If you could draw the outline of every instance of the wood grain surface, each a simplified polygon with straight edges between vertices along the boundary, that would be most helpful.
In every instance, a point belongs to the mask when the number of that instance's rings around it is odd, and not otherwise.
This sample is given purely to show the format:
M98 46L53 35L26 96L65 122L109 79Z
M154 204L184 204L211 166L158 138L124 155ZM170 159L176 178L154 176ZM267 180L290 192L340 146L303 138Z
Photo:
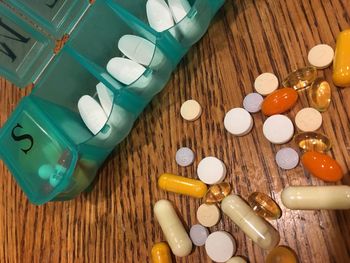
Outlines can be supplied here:
M278 168L274 160L276 152L282 147L270 144L263 136L262 127L265 118L259 113L253 115L255 126L250 134L240 138L229 135L222 126L225 112L234 107L241 107L244 96L253 91L253 81L261 72L274 72L281 80L292 70L307 65L307 51L316 44L325 43L334 47L337 34L350 26L350 0L227 0L213 22L207 34L187 55L177 69L166 88L155 98L136 123L130 135L114 152L101 170L93 191L69 202L47 204L39 207L30 204L2 162L0 164L0 263L31 262L125 262L130 263L151 262L150 251L153 243L165 240L161 230L152 213L153 203L162 198L172 200L188 227L197 222L195 214L201 200L165 192L157 188L157 177L166 171L196 179L196 166L203 157L212 155L222 159L228 167L227 182L231 183L235 192L246 198L255 190L269 194L281 205L284 214L280 220L270 222L281 234L281 244L289 246L296 252L301 263L350 263L350 211L292 211L283 207L280 198L281 190L289 185L323 185L324 183L306 173L300 165L291 171L284 171ZM350 89L340 89L333 86L332 103L328 111L322 114L324 123L320 131L329 136L333 144L331 154L341 165L346 174L341 183L349 185L350 151ZM222 221L210 230L226 230L234 235L238 245L237 255L241 255L253 262L263 262L267 252L258 248L224 215ZM2 78L0 85L0 124L4 123L21 98L30 92L30 88L21 91ZM186 99L197 99L203 107L203 116L195 122L185 122L179 115L180 106ZM191 147L196 153L195 165L186 168L177 167L174 159L176 150L182 146ZM189 257L176 258L175 262L211 262L203 247L195 249ZM307 97L301 92L299 102L288 115L293 118L298 110L309 105ZM332 68L317 72L331 82ZM289 146L297 147L290 141Z

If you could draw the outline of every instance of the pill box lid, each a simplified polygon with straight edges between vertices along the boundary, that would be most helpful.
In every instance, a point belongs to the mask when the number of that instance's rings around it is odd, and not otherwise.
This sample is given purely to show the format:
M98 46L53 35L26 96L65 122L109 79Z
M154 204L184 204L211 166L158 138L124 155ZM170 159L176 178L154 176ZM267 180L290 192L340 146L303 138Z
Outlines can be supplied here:
M16 108L12 116L1 129L0 138L0 158L4 161L17 182L23 190L31 202L38 205L43 204L52 200L68 188L78 159L77 152L74 147L47 118L44 111L36 105L31 97L25 97ZM50 183L50 177L44 178L40 176L39 169L44 166L52 167L55 173L48 174L55 179L55 184Z
M89 0L35 0L31 1L25 0L7 0L6 2L0 1L0 75L4 77L20 88L22 88L32 83L42 74L44 69L55 55L56 44L68 33L72 30L89 6Z

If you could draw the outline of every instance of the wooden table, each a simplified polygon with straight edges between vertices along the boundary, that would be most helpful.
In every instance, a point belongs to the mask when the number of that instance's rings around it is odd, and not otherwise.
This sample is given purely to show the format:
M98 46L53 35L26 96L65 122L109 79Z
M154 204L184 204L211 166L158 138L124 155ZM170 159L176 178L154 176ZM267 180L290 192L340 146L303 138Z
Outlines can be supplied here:
M188 226L196 223L196 210L202 201L161 191L157 186L157 178L161 173L168 172L196 178L196 165L205 156L212 155L221 158L228 167L228 175L226 181L232 183L235 192L246 198L253 190L270 194L282 206L283 214L281 219L270 222L280 231L281 243L294 249L302 263L350 262L350 211L292 211L283 207L280 198L280 191L288 185L324 185L321 181L305 173L301 165L290 171L283 171L277 167L273 157L282 146L271 145L262 135L263 116L259 113L254 115L255 126L251 134L240 138L229 135L223 127L224 114L231 108L241 106L245 94L252 93L254 78L263 72L274 72L281 81L291 70L307 65L307 51L317 43L327 43L334 47L337 34L350 26L350 0L288 0L227 0L226 4L216 17L207 35L192 49L179 66L168 85L153 101L136 123L130 135L112 155L100 173L95 189L91 192L69 202L48 204L38 207L30 204L4 165L0 163L0 262L14 263L19 262L150 262L150 251L153 243L164 239L159 226L152 213L153 203L163 198L173 201ZM329 136L334 145L331 154L338 160L346 174L341 183L349 185L350 149L350 89L333 88L333 101L328 111L322 114L324 122L321 131ZM226 230L233 234L238 244L237 254L249 258L249 262L264 262L265 252L252 243L225 215L222 221L211 230ZM28 94L30 89L20 91L5 80L1 80L0 99L1 114L0 121L2 126L23 95ZM197 122L185 122L179 115L180 106L186 99L198 99L204 110L202 117ZM177 166L174 159L176 150L182 146L189 146L197 153L195 164L187 168ZM196 249L191 255L175 262L210 262L203 247ZM309 105L307 98L302 92L298 103L288 115L293 118L298 110ZM332 68L319 71L319 75L331 81ZM297 148L291 141L290 146Z

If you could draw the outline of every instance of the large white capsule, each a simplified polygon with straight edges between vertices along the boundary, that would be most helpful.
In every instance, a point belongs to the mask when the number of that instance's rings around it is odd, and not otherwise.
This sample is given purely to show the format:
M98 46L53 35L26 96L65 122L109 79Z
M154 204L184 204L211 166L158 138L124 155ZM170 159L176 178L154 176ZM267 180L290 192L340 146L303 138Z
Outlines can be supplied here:
M159 223L167 241L172 251L176 256L181 257L187 256L191 253L192 247L192 242L185 229L182 223L172 205L169 201L165 200L160 200L155 204L154 209L154 213Z
M134 82L142 76L146 70L146 68L139 64L138 63L126 58L115 57L110 60L107 65L107 69L108 73L112 75L115 79L126 85L129 85Z
M282 191L281 198L283 205L290 209L299 210L318 210L327 209L331 210L340 209L350 209L350 186L342 185L338 185L336 186L294 186L288 187Z
M148 21L151 27L155 30L159 32L162 32L174 26L174 21L170 10L168 6L164 0L148 0L146 4L146 10Z
M180 22L188 13L190 11L191 7L187 0L168 0L169 7L176 23Z
M78 104L78 109L81 117L87 128L95 135L99 133L105 125L107 121L107 117L103 109L97 101L90 96L88 95L84 95L79 99Z

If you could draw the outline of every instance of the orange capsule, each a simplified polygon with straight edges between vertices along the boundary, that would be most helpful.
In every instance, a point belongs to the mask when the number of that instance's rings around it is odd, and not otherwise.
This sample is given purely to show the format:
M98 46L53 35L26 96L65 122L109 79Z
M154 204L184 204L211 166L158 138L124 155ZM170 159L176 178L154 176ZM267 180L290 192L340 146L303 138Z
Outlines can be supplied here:
M269 116L276 114L280 114L285 112L292 108L295 104L296 103L298 98L298 94L294 89L290 88L282 88L277 90L265 98L262 105L262 111L264 115Z
M338 162L329 156L325 154L314 151L310 151L303 154L301 160L304 167L313 175L324 181L333 182L340 180L343 176L343 172Z

